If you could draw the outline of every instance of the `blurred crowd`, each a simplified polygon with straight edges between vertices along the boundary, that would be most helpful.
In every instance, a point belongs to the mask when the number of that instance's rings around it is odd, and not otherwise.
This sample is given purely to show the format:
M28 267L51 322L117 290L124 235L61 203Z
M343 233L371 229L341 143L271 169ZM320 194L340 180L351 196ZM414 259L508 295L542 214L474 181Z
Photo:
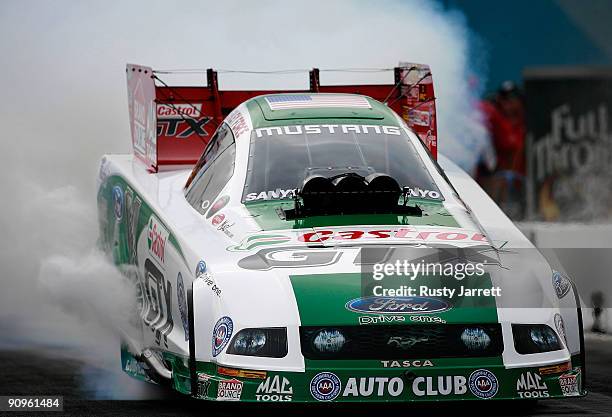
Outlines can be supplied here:
M490 144L481 154L475 175L478 182L505 212L511 219L520 220L525 216L525 177L526 173L525 154L525 141L526 131L524 102L522 92L514 82L505 80L494 94L481 102L480 106L489 135Z

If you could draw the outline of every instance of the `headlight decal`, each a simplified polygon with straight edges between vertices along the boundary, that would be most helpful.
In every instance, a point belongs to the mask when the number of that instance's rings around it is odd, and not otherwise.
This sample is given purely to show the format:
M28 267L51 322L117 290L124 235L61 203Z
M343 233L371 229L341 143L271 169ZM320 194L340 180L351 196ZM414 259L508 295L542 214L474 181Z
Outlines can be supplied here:
M563 347L557 333L550 326L542 324L513 324L512 327L514 339L514 344L516 351L520 354L528 354L548 352L562 349Z
M288 352L287 339L287 333L286 328L247 328L239 331L232 340L227 350L228 354L247 356L279 358L286 356Z

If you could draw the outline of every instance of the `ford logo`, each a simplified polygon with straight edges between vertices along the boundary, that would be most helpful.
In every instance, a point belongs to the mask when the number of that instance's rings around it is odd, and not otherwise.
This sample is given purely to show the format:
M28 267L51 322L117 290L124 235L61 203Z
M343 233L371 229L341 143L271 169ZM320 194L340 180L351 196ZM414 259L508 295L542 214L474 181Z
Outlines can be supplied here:
M441 299L426 297L382 297L370 296L351 300L345 306L348 310L360 313L387 314L412 314L439 313L449 310L453 307L449 303Z

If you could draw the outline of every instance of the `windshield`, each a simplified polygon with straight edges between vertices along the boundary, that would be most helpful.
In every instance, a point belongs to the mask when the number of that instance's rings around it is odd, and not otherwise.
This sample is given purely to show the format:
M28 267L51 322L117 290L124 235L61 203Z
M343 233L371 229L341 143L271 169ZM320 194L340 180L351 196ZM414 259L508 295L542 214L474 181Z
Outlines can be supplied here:
M409 138L402 129L397 126L323 124L319 125L299 125L283 126L255 129L251 135L247 177L242 202L292 198L295 191L307 176L318 174L330 177L348 172L354 172L365 177L372 173L383 173L392 177L402 186L410 187L410 196L429 199L442 200L438 189Z

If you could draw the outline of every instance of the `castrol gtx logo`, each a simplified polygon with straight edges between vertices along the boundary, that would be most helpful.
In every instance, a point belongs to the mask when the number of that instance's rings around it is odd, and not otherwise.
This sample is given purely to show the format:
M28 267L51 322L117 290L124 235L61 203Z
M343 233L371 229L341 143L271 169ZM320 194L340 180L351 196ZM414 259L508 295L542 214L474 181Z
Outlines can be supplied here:
M202 103L178 103L174 104L157 104L157 117L161 119L165 119L196 118L200 118L201 115Z
M155 216L151 216L148 223L147 243L149 252L153 258L163 265L165 262L165 248L169 233L162 225Z

